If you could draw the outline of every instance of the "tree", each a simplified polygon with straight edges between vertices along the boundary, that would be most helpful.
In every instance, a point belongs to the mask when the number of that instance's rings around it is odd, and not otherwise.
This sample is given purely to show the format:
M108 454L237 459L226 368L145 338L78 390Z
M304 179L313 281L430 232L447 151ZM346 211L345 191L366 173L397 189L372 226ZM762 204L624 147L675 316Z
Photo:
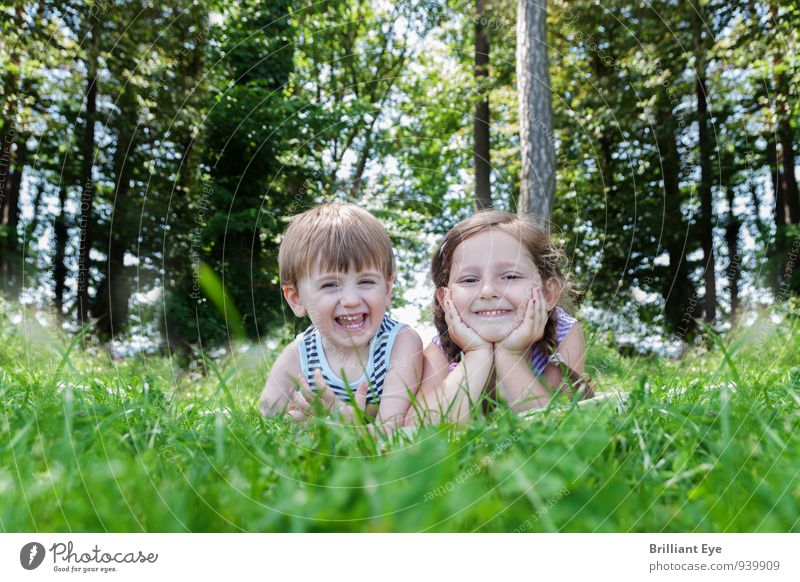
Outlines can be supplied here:
M473 124L475 181L475 192L476 206L480 210L493 207L491 192L490 131L490 113L488 91L486 85L489 75L489 40L485 27L485 0L476 0L475 33L475 84L478 96Z
M213 345L229 339L227 314L220 313L200 291L201 263L205 263L219 278L232 302L242 314L242 324L250 337L258 337L264 330L282 319L276 262L277 246L276 234L283 226L279 217L294 202L282 176L279 155L288 150L289 135L297 135L292 119L296 119L297 106L283 94L293 67L293 46L288 1L249 0L243 3L222 2L218 7L224 15L223 23L210 30L208 61L219 63L210 74L218 95L205 111L199 166L205 174L192 203L186 207L190 217L178 222L169 237L183 242L178 248L169 248L166 260L172 268L165 275L166 298L163 331L172 348L198 343Z
M93 211L96 187L93 173L95 154L95 127L97 108L98 82L98 61L101 48L101 26L99 20L90 16L87 31L85 64L87 73L84 103L83 126L83 136L80 155L82 163L80 183L81 187L77 281L77 318L79 325L84 326L89 322L90 301L89 290L91 285L90 252L93 242L92 234L95 219Z
M698 128L698 148L700 171L700 178L698 187L700 199L700 213L698 219L698 229L704 256L703 260L704 282L704 318L707 324L713 322L716 317L716 270L713 234L714 219L713 200L712 149L713 148L711 130L709 126L708 95L707 75L706 71L708 54L708 45L713 43L713 39L707 39L705 28L707 28L705 11L702 0L694 3L695 17L695 53L697 114Z
M17 297L22 284L20 270L20 250L18 232L20 214L19 203L25 169L28 164L27 129L24 119L26 115L23 100L27 92L23 87L25 80L25 66L28 24L25 2L17 0L8 7L1 10L7 33L2 40L8 55L3 82L2 135L0 154L0 282L10 296Z
M555 188L555 148L553 140L552 102L546 34L547 0L519 0L517 22L517 80L519 95L520 147L522 162L522 175L518 208L520 212L532 214L543 222L549 221L552 211Z

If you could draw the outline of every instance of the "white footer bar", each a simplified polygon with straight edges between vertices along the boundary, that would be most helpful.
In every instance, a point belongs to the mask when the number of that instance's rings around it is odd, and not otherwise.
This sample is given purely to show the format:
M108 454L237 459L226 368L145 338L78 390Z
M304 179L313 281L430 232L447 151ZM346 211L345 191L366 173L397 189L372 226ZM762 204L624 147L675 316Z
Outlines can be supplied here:
M354 534L4 534L0 536L0 580L158 580L245 580L244 576L270 580L318 578L321 582L410 581L569 580L585 576L587 580L641 581L646 580L737 580L800 581L800 534Z

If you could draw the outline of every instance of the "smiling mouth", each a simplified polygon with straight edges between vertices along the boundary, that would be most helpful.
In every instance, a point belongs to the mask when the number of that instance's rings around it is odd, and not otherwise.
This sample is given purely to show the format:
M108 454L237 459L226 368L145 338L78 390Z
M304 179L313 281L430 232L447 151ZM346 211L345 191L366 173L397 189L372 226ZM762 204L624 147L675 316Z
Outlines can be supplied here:
M508 315L513 312L510 310L483 310L472 312L479 317L490 318L503 317Z
M366 325L367 319L367 314L362 313L353 315L341 316L334 318L337 324L346 330L351 332L363 330Z

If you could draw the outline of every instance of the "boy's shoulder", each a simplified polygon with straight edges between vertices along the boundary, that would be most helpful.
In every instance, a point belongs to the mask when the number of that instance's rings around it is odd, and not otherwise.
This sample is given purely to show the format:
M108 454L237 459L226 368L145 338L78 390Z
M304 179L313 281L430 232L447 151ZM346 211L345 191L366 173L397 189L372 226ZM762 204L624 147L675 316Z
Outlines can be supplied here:
M422 340L418 333L410 326L406 324L402 324L402 327L398 330L393 349L394 352L407 352L422 351Z
M300 334L284 347L273 364L269 374L272 374L277 371L281 371L285 373L293 373L300 370L301 360L298 347L298 343L302 341L302 334Z

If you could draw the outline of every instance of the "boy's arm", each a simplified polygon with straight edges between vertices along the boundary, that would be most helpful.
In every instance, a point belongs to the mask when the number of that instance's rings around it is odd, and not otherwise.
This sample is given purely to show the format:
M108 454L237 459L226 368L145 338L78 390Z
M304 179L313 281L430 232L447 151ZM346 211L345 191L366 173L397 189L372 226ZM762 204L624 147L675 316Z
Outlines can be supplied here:
M532 369L530 351L517 353L498 347L495 353L495 363L497 370L498 391L512 409L518 412L547 405L554 391L564 383L565 378L562 370L552 364L548 364L541 378L537 378ZM582 374L584 365L584 341L580 326L575 323L557 348L566 365L578 374Z
M384 385L376 422L377 427L390 431L404 424L404 418L409 407L411 396L416 393L419 386L423 368L422 342L417 332L408 327L404 327L397 334L390 356L390 368L384 381Z
M296 387L295 383L301 375L300 364L300 358L297 345L297 340L293 340L281 353L271 367L265 386L261 394L259 407L263 416L271 416L285 412L291 401Z

